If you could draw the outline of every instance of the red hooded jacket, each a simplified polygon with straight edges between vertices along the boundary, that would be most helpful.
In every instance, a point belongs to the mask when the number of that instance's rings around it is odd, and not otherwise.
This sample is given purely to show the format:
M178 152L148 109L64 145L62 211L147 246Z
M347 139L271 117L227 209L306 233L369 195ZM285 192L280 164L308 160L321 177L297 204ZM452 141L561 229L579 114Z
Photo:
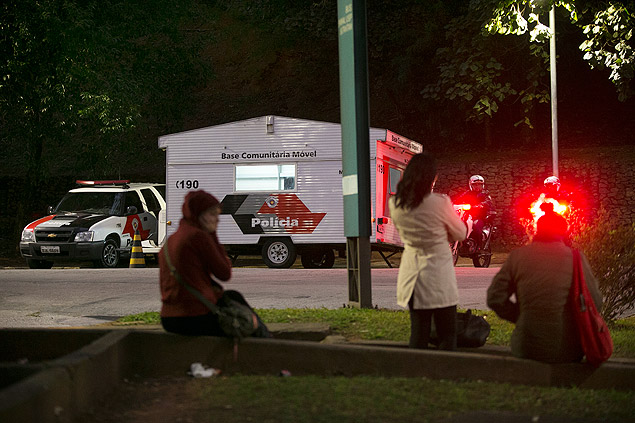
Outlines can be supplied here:
M207 298L215 304L223 291L222 286L213 281L212 277L221 281L228 281L231 277L231 262L215 233L209 233L202 228L199 222L200 214L219 203L212 195L202 191L190 191L186 196L182 208L183 216L178 229L169 239L168 245L170 260L181 276L183 280L203 294ZM159 255L161 296L162 302L161 317L176 317L197 316L207 314L210 310L182 286L171 274L163 250Z

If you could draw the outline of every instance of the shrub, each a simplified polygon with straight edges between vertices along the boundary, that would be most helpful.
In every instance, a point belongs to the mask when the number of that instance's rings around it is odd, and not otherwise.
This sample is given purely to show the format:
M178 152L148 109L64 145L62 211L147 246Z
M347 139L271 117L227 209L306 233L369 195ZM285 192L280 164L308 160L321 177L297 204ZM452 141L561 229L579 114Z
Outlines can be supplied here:
M577 233L572 236L574 246L581 249L587 258L599 283L599 288L603 296L603 305L602 314L606 321L613 321L635 305L635 223L621 224L603 208L598 211L597 217L594 221L582 225Z

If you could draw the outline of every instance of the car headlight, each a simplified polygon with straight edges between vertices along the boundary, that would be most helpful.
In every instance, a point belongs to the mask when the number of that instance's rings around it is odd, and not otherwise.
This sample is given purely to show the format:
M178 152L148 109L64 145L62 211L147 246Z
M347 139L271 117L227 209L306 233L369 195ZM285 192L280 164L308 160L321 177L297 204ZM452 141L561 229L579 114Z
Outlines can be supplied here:
M34 231L32 230L23 230L21 237L21 242L35 242L35 238Z
M88 242L93 241L94 232L92 231L86 231L84 232L80 232L76 234L75 238L75 242Z

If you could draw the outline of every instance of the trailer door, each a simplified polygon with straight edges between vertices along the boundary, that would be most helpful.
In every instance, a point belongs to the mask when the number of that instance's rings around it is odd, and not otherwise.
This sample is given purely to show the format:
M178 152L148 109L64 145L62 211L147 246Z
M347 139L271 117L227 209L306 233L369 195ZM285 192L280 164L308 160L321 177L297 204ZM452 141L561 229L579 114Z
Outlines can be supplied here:
M401 245L401 241L395 228L390 219L389 202L390 197L395 195L399 181L413 152L402 148L393 146L383 141L377 140L376 193L375 203L376 217L375 221L376 227L376 241L386 243L397 245Z

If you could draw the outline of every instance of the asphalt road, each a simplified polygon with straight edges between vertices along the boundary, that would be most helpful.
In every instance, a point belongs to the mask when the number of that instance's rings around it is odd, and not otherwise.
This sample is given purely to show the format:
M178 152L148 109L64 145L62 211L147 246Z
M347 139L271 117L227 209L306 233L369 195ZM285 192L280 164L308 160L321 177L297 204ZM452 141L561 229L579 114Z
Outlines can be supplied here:
M122 316L160 309L160 303L157 267L137 269L96 269L84 268L39 270L19 269L0 269L0 328L17 327L68 327L94 325L114 320ZM346 268L311 270L301 268L283 269L236 267L231 281L223 285L228 289L235 289L241 292L254 308L339 308L348 303L348 281ZM456 268L459 288L460 306L465 308L486 309L485 292L498 268L478 269L466 266ZM396 283L398 268L372 268L372 305L382 308L398 309L396 302Z

